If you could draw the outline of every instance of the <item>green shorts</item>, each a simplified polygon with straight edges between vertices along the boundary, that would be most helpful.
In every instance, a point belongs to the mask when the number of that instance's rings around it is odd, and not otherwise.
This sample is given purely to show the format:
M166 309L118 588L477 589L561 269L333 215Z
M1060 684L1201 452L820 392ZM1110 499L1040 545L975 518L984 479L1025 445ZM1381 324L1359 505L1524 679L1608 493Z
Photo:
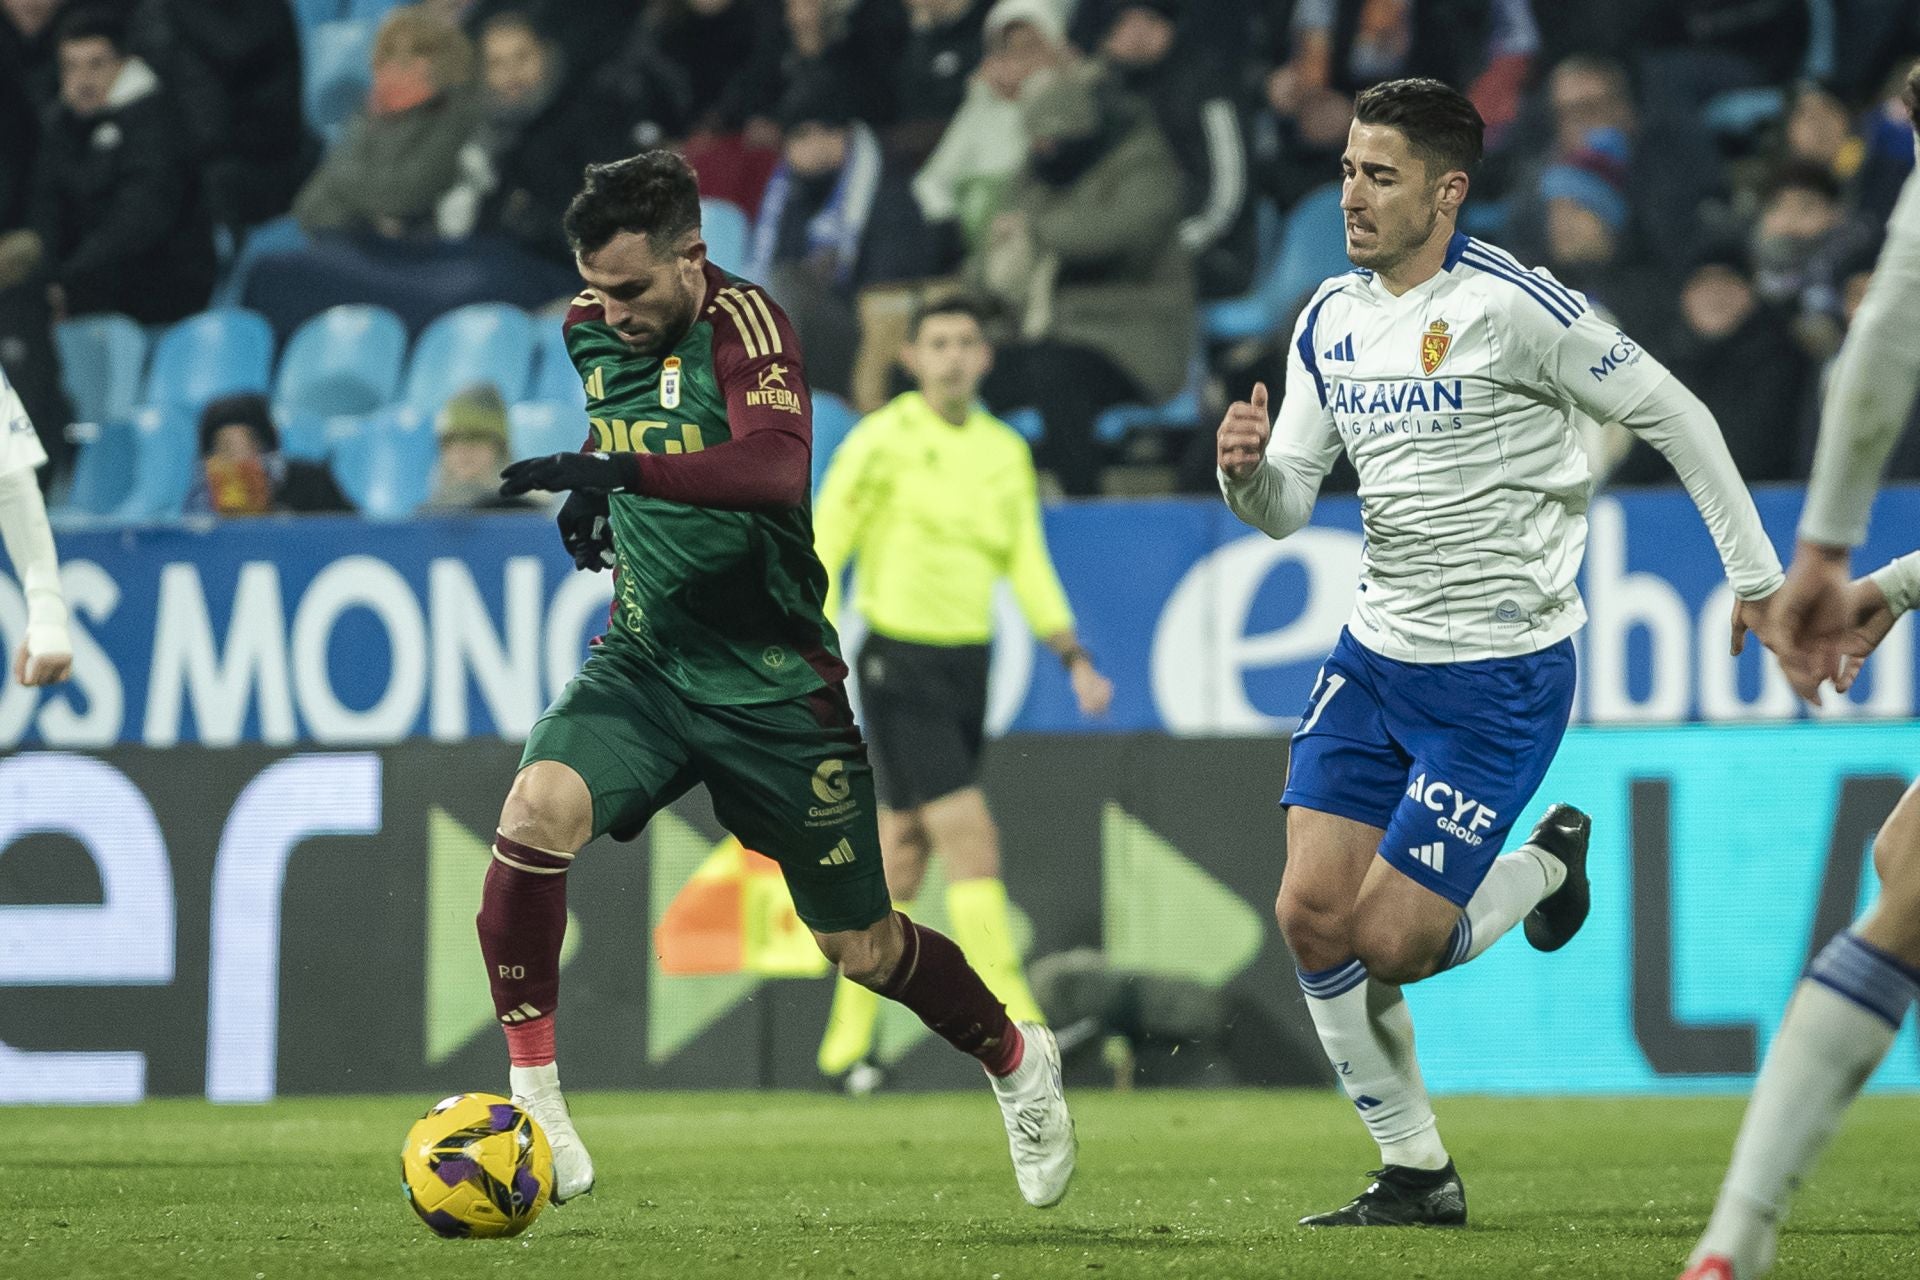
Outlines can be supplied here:
M715 706L690 703L646 666L597 650L531 730L520 766L547 759L567 765L584 779L592 796L594 832L632 840L655 813L701 782L707 785L717 818L744 845L779 862L801 921L822 934L866 928L891 911L878 837L872 771L843 689L832 685L801 698L759 705Z

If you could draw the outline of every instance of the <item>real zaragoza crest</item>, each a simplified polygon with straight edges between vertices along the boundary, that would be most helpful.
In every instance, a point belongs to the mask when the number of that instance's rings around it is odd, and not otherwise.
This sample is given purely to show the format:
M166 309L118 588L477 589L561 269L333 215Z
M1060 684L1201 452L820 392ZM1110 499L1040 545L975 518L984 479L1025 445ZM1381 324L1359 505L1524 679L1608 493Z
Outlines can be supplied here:
M1428 327L1428 331L1421 336L1420 356L1423 373L1431 376L1443 362L1452 341L1447 323L1443 320L1435 320Z

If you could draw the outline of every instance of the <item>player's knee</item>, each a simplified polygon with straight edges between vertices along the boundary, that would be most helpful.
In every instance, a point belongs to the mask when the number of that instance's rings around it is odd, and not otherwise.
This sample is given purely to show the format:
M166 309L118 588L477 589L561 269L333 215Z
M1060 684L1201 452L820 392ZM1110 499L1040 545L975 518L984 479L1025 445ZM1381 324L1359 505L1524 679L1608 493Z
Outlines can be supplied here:
M1356 922L1353 931L1353 950L1375 980L1392 985L1402 985L1418 981L1434 973L1438 956L1438 948L1430 946L1420 937L1401 930L1393 930L1369 924L1362 920Z
M591 838L593 818L591 793L576 771L555 762L539 761L522 769L515 779L502 810L499 830L511 839L537 848L569 853L577 851Z
M1908 896L1920 896L1920 790L1909 790L1887 819L1877 834L1873 848L1873 859L1876 873L1885 889L1905 892Z
M1311 970L1341 963L1353 956L1348 909L1318 895L1294 891L1284 881L1275 903L1276 921L1299 966Z

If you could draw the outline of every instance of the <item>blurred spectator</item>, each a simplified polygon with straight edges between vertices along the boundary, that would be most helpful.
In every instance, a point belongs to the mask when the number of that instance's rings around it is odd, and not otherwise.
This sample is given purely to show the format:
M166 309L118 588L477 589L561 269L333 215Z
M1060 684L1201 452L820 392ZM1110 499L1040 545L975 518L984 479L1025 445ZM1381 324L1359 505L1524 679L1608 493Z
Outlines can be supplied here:
M487 20L480 41L484 118L461 154L461 181L440 203L437 220L441 234L457 240L474 233L500 236L527 252L548 260L571 277L574 260L560 228L560 217L578 187L586 165L618 158L627 151L607 107L592 94L569 90L561 49L538 33L524 14L508 11Z
M1713 411L1742 477L1750 483L1805 478L1796 474L1802 419L1808 412L1813 366L1795 342L1785 317L1764 303L1744 269L1738 249L1721 247L1710 251L1686 278L1680 293L1680 322L1663 358L1675 376ZM1638 441L1613 477L1615 484L1673 484L1671 466L1648 444Z
M1227 297L1244 291L1250 283L1257 254L1253 204L1248 195L1248 159L1241 106L1232 92L1233 79L1202 60L1192 41L1183 39L1178 23L1184 0L1131 0L1113 7L1111 23L1100 36L1099 50L1122 88L1147 100L1185 176L1185 218L1179 229L1181 243L1193 260L1200 297Z
M780 0L654 0L641 21L650 23L658 50L685 72L695 113L693 131L726 134L749 130L755 143L774 145L777 131L771 115L781 93L780 62L783 39Z
M855 118L847 84L823 68L814 68L791 87L778 109L785 131L782 160L766 186L754 228L747 275L764 282L781 299L807 348L810 383L817 389L848 395L860 333L854 295L867 284L930 275L930 265L923 256L926 241L904 182L889 167L872 127Z
M645 15L631 24L623 42L600 63L591 80L592 90L605 98L624 129L624 150L631 152L653 147L687 133L695 116L689 75L660 49L656 24Z
M636 12L642 7L631 0L421 0L421 5L459 27L477 44L490 20L507 13L523 15L541 37L561 50L570 73L584 82L594 70L620 51L624 31L636 22Z
M59 77L55 48L55 20L64 0L0 0L0 81L13 81L23 88L37 108L50 107L58 97Z
M46 254L50 299L57 316L117 310L149 324L173 321L204 308L212 291L216 267L212 231L187 138L174 103L145 61L127 54L124 24L112 10L75 8L62 15L57 35L61 102L46 118L35 176L33 224Z
M1548 203L1542 184L1546 170L1577 163L1574 157L1598 149L1608 156L1607 167L1617 172L1626 203L1626 223L1618 231L1614 262L1631 265L1657 265L1672 274L1685 270L1695 257L1700 205L1721 187L1719 160L1696 121L1644 117L1636 110L1627 69L1616 61L1577 54L1560 62L1547 77L1546 112L1517 131L1511 199L1501 241L1524 262L1550 262Z
M782 83L789 86L804 76L824 73L843 77L851 98L855 117L877 127L890 124L896 113L893 78L875 71L895 65L906 44L906 25L899 0L782 0L787 49L782 60Z
M510 459L507 412L498 390L491 384L478 384L453 395L442 408L436 423L439 451L432 490L422 510L428 512L475 510L524 509L534 501L528 496L504 498L499 495L500 473Z
M1029 151L1018 100L1025 85L1038 72L1062 65L1070 59L1061 10L1050 0L998 0L987 13L984 28L986 54L964 101L930 157L913 180L912 191L927 224L952 228L968 248L978 249Z
M390 239L433 234L436 205L458 182L460 152L477 128L482 112L471 86L473 47L456 26L419 7L393 9L381 23L372 51L373 81L366 108L350 122L342 139L327 155L294 203L294 213L307 231L369 232Z
M889 149L914 163L924 161L962 105L984 53L984 28L989 0L904 0L909 20L908 42L895 70L896 119L887 136Z
M245 392L215 400L206 406L199 421L200 473L187 499L187 511L233 517L278 513L333 512L353 510L324 466L288 459L279 452L279 438L266 397Z
M1876 227L1884 224L1913 165L1913 131L1896 86L1904 82L1907 66L1902 64L1894 92L1866 112L1855 115L1840 98L1820 83L1802 82L1792 95L1783 133L1785 161L1813 165L1828 171L1840 184L1848 204L1860 220Z
M1640 48L1639 67L1646 104L1651 115L1693 118L1710 99L1727 91L1760 86L1785 87L1804 66L1811 27L1808 0L1653 0L1639 4L1634 23L1634 41Z
M1822 361L1837 349L1844 320L1843 282L1851 266L1872 251L1878 233L1847 215L1835 177L1820 166L1802 161L1789 163L1773 179L1749 244L1756 290L1763 300L1783 308L1792 317L1795 332L1808 352Z
M287 0L144 0L135 17L129 40L153 65L177 102L202 168L203 182L213 219L222 224L242 229L285 213L319 157L319 142L306 128L302 114L300 38Z
M1046 430L1036 454L1071 495L1095 494L1101 462L1092 429L1099 412L1122 402L1160 403L1184 385L1195 340L1195 299L1189 259L1177 236L1181 217L1179 168L1148 107L1121 93L1091 64L1051 71L1023 95L1022 112L1032 153L1005 210L995 217L986 242L969 263L969 275L1015 317L1015 340L1001 346L983 394L1002 415L1025 405L1040 408Z

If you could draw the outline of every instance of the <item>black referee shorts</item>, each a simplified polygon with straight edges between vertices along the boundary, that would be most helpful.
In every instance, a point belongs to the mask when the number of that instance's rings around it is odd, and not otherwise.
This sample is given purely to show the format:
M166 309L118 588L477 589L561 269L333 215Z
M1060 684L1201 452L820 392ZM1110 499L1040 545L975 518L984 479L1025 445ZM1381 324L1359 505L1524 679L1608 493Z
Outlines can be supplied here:
M883 807L900 810L914 809L975 783L983 744L990 648L985 645L928 646L870 633L858 656L857 666L864 732L875 777L877 800Z

